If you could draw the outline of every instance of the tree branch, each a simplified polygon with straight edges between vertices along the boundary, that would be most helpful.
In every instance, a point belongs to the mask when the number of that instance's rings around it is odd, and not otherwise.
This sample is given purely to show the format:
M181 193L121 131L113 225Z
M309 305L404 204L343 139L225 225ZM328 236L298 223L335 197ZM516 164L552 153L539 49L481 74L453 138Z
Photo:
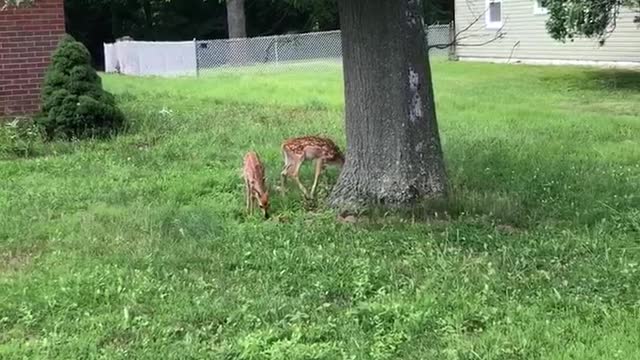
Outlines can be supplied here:
M617 20L620 10L620 4L618 3L617 2L613 9L613 18L609 28L605 29L604 32L599 41L600 46L604 45L605 41L610 37L615 30L617 26Z
M483 46L503 38L507 34L503 30L506 23L506 18L505 20L500 28L496 30L492 38L486 41L479 43L471 43L465 44L460 42L460 40L467 39L470 37L468 36L462 36L467 32L472 29L473 26L478 23L483 16L488 12L489 8L486 8L482 13L478 15L464 28L455 34L453 39L450 43L440 44L428 45L426 50L435 49L440 49L440 50L448 48L452 46Z

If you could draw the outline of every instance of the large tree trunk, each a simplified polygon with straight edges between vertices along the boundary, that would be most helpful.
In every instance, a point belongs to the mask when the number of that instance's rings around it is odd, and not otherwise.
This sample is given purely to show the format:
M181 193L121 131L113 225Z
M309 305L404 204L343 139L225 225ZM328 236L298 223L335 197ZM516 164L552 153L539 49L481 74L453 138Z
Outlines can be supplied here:
M230 46L230 50L228 54L228 63L232 65L241 65L249 62L247 48L247 44L244 38L246 38L246 29L245 10L244 6L245 0L226 0L227 12L228 33L229 39L237 39L235 40L231 40Z
M226 0L227 13L228 29L228 36L230 39L235 38L245 38L246 35L245 5L244 7L245 0Z
M330 198L331 206L344 211L358 211L373 205L399 209L412 207L427 199L439 199L446 196L446 176L437 125L430 70L427 53L421 5L418 0L339 0L343 55L346 108L346 126L347 146L346 163Z
M145 40L155 40L155 35L153 31L153 14L150 0L142 0L142 4L144 16L144 36Z

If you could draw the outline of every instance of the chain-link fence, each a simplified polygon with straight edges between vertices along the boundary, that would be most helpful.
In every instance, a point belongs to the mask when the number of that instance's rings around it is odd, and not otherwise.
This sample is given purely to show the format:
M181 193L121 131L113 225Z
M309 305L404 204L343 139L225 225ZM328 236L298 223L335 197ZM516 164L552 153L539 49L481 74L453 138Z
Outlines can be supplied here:
M105 57L106 71L135 75L157 75L161 76L203 74L213 73L217 71L266 70L287 69L293 67L300 67L315 71L323 65L335 66L341 64L342 48L340 31L322 32L236 39L206 40L195 40L191 42L147 42L125 41L112 44L105 44ZM440 45L449 43L452 37L452 27L446 24L429 26L426 32L429 45ZM431 57L442 57L450 54L450 49L431 48L429 52Z
M341 59L341 35L339 31L264 37L258 37L242 39L203 41L197 41L196 48L198 67L200 71L229 67L234 68L238 67L259 66L264 68L291 65L303 65L309 62L334 62L338 63Z
M450 46L444 46L452 43L454 36L454 30L453 22L449 24L439 24L431 25L426 28L426 33L428 46L434 46L438 45L442 47L440 48L431 47L429 51L429 57L448 57L453 54L454 48Z

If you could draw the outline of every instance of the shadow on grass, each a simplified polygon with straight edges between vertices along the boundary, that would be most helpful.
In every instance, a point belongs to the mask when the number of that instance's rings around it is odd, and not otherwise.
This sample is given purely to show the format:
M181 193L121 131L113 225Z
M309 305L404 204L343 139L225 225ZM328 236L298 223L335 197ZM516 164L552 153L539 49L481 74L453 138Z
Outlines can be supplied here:
M599 89L604 90L610 90L614 91L619 90L627 90L640 92L640 70L625 70L603 69L587 72L586 76L589 81L583 83L587 86L593 86L595 90Z
M619 91L640 92L640 70L624 69L590 69L582 70L578 74L574 71L559 72L544 76L543 79L549 83L556 84L560 88L565 88L567 87L578 90L597 91L610 91L614 92Z
M541 148L534 146L518 147L506 141L484 145L480 141L463 143L448 149L448 163L450 187L448 200L443 203L429 202L407 217L418 222L434 222L454 220L477 221L503 227L508 233L514 229L530 229L538 226L589 227L605 223L634 230L638 224L631 219L640 205L640 199L634 196L637 192L637 185L629 179L635 172L634 168L590 158L579 149L567 150L563 153L552 148ZM470 147L476 149L473 156L464 156ZM386 217L383 211L374 214L375 218Z

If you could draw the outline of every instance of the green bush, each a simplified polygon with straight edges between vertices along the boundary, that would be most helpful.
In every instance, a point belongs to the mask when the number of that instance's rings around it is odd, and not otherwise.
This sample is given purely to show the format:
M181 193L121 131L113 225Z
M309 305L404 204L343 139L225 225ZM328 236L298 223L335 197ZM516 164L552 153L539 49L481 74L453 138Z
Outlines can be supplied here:
M116 106L115 97L103 89L101 79L90 65L90 54L86 47L72 37L68 35L62 39L52 57L52 61L45 76L43 91L42 113L36 122L41 126L48 137L80 138L91 137L104 137L115 133L124 126L125 119L123 114Z

